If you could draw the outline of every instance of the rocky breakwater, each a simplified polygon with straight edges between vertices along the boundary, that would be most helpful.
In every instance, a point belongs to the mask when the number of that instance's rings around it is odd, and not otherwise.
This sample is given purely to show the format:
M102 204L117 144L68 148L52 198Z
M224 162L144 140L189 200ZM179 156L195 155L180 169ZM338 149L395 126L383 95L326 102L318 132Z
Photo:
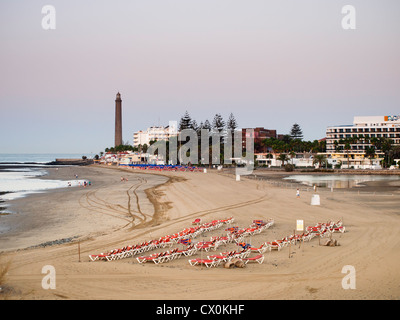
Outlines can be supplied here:
M90 165L94 163L93 159L56 159L56 160L49 163L47 164L50 165L82 165L80 166L86 165Z

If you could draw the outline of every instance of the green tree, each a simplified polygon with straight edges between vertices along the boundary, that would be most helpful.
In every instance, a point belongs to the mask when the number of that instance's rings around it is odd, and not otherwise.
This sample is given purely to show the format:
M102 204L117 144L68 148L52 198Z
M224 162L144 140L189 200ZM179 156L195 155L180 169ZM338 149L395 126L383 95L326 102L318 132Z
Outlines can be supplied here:
M205 121L202 129L205 129L210 131L211 130L211 126L210 122L206 119Z
M238 128L238 125L236 120L233 114L234 113L230 113L229 117L226 124L227 129L232 131L232 132Z
M290 158L292 162L292 166L293 164L293 158L297 157L296 156L296 153L294 151L290 151L289 154Z
M188 129L192 127L192 119L189 114L187 110L184 115L181 118L179 124L179 131L181 131L185 129Z
M286 155L288 154L282 153L278 156L278 161L279 159L282 163L281 166L284 166L285 162L289 161L291 159Z
M225 123L221 115L222 114L217 113L214 117L212 125L212 129L218 131L218 132L222 132L223 131L225 127Z
M324 167L323 166L327 161L327 159L325 155L323 154L319 154L315 155L313 159L313 163L314 165L318 163L319 167L320 168Z
M343 148L346 152L347 164L347 168L350 168L350 164L349 151L350 151L352 147L351 146L355 141L355 139L353 138L347 138L339 140L339 144L343 145Z
M365 155L370 161L370 165L372 164L371 162L374 157L375 159L375 147L371 146L367 146L369 147L366 147L365 151Z
M297 139L302 140L303 138L303 134L302 129L301 129L299 124L295 123L292 127L290 133L290 135L293 139Z

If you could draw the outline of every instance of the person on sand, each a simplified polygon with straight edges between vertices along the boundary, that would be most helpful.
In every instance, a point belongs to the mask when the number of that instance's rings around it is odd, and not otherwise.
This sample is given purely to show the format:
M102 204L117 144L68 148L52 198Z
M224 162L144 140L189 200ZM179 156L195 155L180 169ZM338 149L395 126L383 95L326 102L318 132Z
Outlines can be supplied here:
M300 198L300 191L297 187L296 196L298 198Z

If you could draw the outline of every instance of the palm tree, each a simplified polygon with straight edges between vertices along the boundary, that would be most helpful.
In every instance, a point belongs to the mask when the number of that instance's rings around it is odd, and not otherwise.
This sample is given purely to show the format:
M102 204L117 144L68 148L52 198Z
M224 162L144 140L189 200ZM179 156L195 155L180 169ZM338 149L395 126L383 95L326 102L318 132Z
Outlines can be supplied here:
M281 167L282 166L283 166L287 160L288 162L290 158L286 155L288 154L281 153L278 158L278 161L279 159L282 163Z
M366 147L365 151L365 155L370 161L370 165L372 164L371 161L375 156L375 148L372 146L368 147Z
M297 157L296 156L296 153L294 151L290 151L289 154L292 161L292 166L293 164L293 158Z
M339 150L339 141L337 140L334 141L334 146L335 152L338 152Z
M315 155L313 160L313 164L314 166L317 162L319 166L320 169L322 167L324 163L326 163L327 160L326 155L322 154L318 154L316 155Z
M392 153L390 152L392 148L392 140L387 138L382 138L382 145L381 149L384 154L385 154L385 158L384 161L385 167L390 166L392 161Z
M347 168L350 168L350 165L349 152L351 149L351 144L354 143L354 139L352 138L347 138L339 140L339 144L343 144L344 146L344 150L346 150L347 164Z

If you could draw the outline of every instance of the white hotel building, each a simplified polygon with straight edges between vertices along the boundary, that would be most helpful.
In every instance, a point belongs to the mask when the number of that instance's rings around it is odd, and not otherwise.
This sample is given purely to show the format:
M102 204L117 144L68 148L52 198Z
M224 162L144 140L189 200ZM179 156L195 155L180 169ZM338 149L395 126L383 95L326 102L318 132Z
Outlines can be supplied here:
M400 145L400 115L396 116L358 116L354 117L353 125L344 125L327 127L326 134L326 151L330 158L343 157L343 153L349 153L350 163L347 163L347 158L343 161L349 166L354 166L355 168L365 166L365 152L366 148L372 146L370 139L373 138L387 138L391 140L394 145ZM341 139L342 140L347 138L357 138L351 145L351 149L347 151L342 149L343 150L336 151L335 140L337 145ZM377 157L384 155L380 150L376 150ZM377 160L375 163L379 163Z
M170 125L165 127L161 126L153 126L148 128L144 131L138 131L134 133L133 138L133 147L137 147L140 145L148 144L146 145L150 147L150 141L161 140L168 140L170 136L178 135L176 121L170 121Z

